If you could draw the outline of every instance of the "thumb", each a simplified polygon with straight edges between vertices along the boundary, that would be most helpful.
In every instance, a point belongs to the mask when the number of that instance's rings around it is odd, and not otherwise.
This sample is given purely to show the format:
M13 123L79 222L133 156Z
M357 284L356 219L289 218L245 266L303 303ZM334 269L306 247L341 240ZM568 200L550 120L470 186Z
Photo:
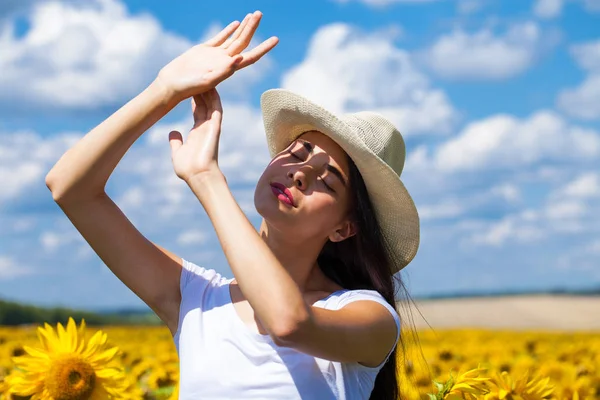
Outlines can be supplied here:
M178 131L174 130L169 133L169 141L171 149L171 153L172 157L173 157L176 151L182 146L183 142L182 134Z

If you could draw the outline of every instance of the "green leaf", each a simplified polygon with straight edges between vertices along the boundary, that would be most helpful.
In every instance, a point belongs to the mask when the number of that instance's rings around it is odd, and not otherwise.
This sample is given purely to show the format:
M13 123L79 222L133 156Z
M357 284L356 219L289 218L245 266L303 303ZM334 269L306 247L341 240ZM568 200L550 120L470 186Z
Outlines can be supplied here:
M435 387L437 388L438 392L438 393L443 392L444 388L444 386L443 384L438 382L434 380L433 382Z
M450 378L446 381L444 386L443 389L444 394L448 393L452 388L454 386L454 382L455 382L454 378L452 375L452 370L450 373Z
M155 399L168 399L174 391L175 390L175 386L170 386L168 387L164 387L156 390L151 393L157 398Z

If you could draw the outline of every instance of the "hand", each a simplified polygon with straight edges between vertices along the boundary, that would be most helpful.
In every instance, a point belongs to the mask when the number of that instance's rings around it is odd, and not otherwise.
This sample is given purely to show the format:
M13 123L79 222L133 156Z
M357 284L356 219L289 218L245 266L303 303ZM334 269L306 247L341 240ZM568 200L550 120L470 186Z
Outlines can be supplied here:
M271 37L250 51L240 54L249 44L260 22L262 15L258 10L254 13L247 15L240 25L237 21L231 23L219 33L209 40L191 48L173 60L161 69L157 77L169 90L178 102L184 99L207 91L213 88L219 83L230 76L236 71L256 62L278 43L278 37Z
M171 131L169 137L172 159L176 175L188 183L190 178L202 175L208 176L221 174L218 164L218 148L221 130L222 112L222 105L216 89L212 88L208 91L192 97L192 109L194 120L194 124L184 144L181 133L177 131Z

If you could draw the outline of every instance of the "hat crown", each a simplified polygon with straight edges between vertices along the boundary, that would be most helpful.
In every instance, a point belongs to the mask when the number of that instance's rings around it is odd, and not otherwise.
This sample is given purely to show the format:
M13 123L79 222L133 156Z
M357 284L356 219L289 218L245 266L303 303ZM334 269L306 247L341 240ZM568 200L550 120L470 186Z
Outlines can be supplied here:
M362 111L357 113L345 114L340 117L340 120L351 128L359 139L376 155L393 169L399 177L401 175L405 161L405 143L401 134L391 122L381 115L377 113L369 111Z

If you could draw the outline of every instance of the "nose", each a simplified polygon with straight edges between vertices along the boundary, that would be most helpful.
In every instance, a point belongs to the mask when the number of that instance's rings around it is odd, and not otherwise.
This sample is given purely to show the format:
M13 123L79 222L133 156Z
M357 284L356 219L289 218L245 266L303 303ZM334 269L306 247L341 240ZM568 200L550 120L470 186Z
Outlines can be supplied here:
M306 189L306 175L302 168L296 168L290 170L287 175L293 182L295 186L302 190Z

